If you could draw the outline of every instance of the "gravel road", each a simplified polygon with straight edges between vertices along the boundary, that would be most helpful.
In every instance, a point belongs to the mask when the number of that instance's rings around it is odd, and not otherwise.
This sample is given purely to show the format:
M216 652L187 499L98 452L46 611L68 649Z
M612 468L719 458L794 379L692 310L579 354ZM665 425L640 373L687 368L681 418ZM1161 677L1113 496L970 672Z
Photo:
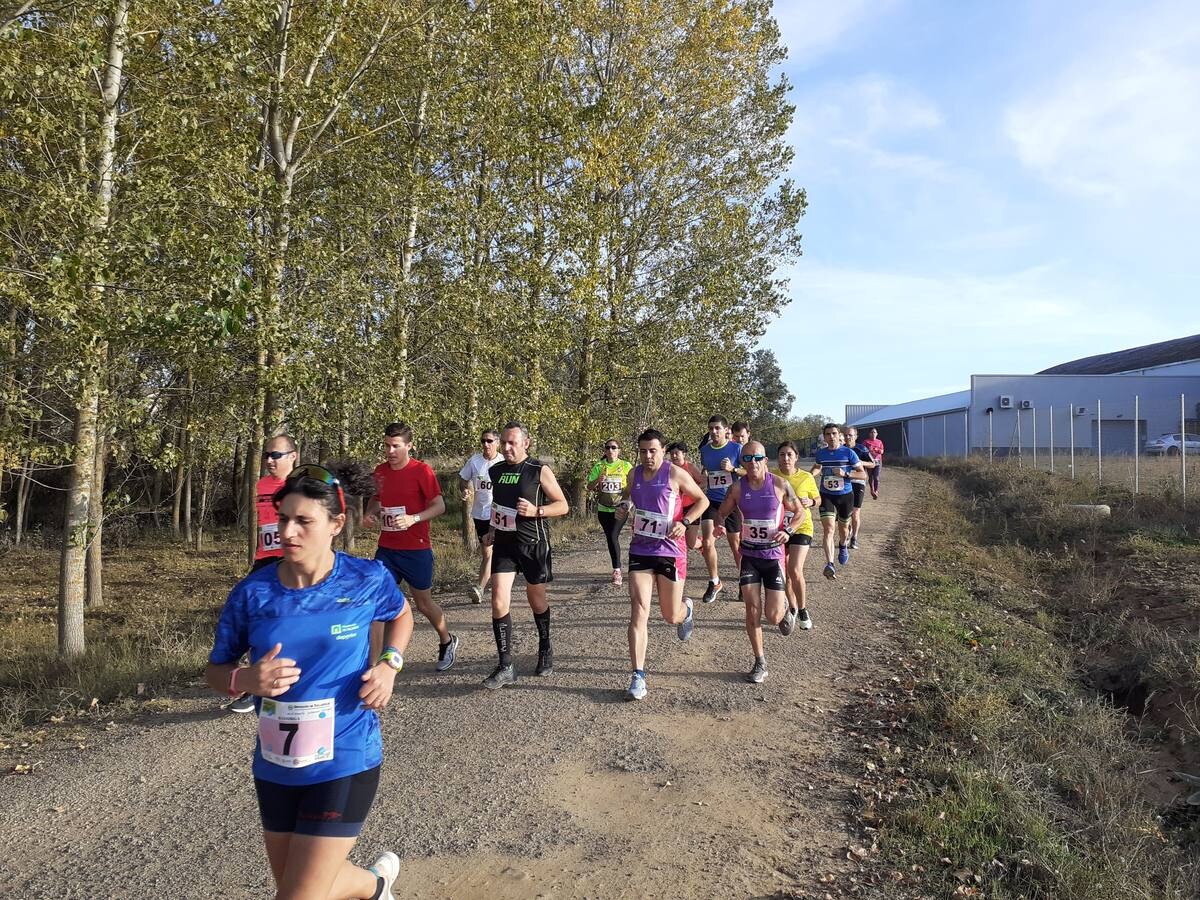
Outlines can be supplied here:
M548 679L525 678L495 694L479 686L495 663L487 608L444 596L453 629L464 639L458 665L448 673L435 674L436 637L420 616L404 674L384 718L385 761L379 794L355 854L363 863L389 848L403 860L397 897L536 897L655 898L827 896L821 875L846 871L844 848L853 840L851 739L837 724L839 713L877 668L894 627L881 611L890 568L887 551L912 484L904 471L889 468L881 500L866 502L863 545L834 584L821 579L819 547L811 552L807 570L814 630L785 637L766 629L770 678L759 686L743 677L752 662L728 557L722 561L728 584L719 602L698 607L693 640L682 645L652 609L646 701L626 703L628 593L607 584L608 561L598 533L594 545L557 555L552 590L556 672ZM249 769L253 717L227 714L197 684L162 713L95 733L78 747L54 746L33 774L4 778L0 811L0 896L21 898L262 897L271 895ZM532 672L537 637L528 607L514 603L519 669ZM698 599L704 588L704 562L692 553L688 594Z

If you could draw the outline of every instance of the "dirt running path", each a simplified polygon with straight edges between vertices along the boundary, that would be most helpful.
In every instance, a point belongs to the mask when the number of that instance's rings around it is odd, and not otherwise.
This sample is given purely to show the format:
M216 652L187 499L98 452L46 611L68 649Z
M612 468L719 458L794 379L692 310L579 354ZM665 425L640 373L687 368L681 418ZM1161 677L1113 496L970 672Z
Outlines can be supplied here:
M823 581L819 548L809 556L810 605L816 628L784 638L772 629L765 636L771 677L759 687L744 680L752 660L732 587L715 604L697 607L698 626L690 643L678 644L673 628L652 617L646 701L634 704L621 699L629 676L626 651L627 593L605 584L608 564L602 545L558 556L553 590L556 675L545 680L525 676L513 687L493 694L478 685L495 663L487 609L452 600L447 611L464 644L458 667L443 676L432 672L432 632L419 623L407 668L384 719L385 763L379 795L355 856L362 862L389 847L403 858L399 897L576 897L619 898L827 896L822 874L843 872L852 819L850 754L854 741L837 726L839 712L869 675L890 634L878 603L891 566L886 555L911 487L907 475L891 468L881 501L867 503L863 545L834 584ZM3 779L0 815L0 897L262 897L271 895L248 765L254 720L221 712L198 688L166 713L96 736L83 751L59 749L36 774ZM528 608L516 606L519 669L530 671L537 640ZM693 553L688 593L698 598L703 590L703 561Z

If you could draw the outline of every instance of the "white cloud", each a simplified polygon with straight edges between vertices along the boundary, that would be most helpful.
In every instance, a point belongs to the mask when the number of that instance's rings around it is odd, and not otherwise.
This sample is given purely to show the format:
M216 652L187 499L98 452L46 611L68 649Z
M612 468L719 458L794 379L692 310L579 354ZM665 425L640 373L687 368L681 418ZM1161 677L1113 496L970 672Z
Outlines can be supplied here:
M1143 11L1136 26L1114 21L1109 34L1082 48L1079 57L1068 63L1048 87L1042 84L1011 104L1004 114L1004 129L1020 161L1060 190L1125 202L1147 191L1196 193L1200 188L1200 25L1192 12L1162 7Z
M776 0L773 11L780 28L784 44L789 48L789 69L806 68L837 47L846 43L849 36L868 22L884 18L897 4L896 0L840 0L834 3L823 0Z

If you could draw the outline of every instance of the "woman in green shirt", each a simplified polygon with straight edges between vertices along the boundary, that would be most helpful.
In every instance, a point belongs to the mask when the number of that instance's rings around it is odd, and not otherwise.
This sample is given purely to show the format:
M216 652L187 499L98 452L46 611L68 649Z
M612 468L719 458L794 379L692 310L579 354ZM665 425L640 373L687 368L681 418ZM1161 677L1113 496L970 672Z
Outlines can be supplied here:
M593 466L589 474L587 489L597 493L598 518L605 536L613 568L612 581L613 585L620 585L622 581L619 540L620 525L615 518L615 508L621 501L628 474L633 465L619 456L621 448L617 439L608 439L605 444L604 456Z

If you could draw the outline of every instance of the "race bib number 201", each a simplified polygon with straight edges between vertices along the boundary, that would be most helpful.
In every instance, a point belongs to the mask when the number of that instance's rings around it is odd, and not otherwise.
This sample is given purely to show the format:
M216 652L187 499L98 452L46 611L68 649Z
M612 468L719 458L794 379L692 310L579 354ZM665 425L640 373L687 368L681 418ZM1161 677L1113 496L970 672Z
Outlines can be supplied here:
M287 703L265 698L261 702L259 717L259 741L262 757L272 763L290 768L300 768L334 758L334 698Z

